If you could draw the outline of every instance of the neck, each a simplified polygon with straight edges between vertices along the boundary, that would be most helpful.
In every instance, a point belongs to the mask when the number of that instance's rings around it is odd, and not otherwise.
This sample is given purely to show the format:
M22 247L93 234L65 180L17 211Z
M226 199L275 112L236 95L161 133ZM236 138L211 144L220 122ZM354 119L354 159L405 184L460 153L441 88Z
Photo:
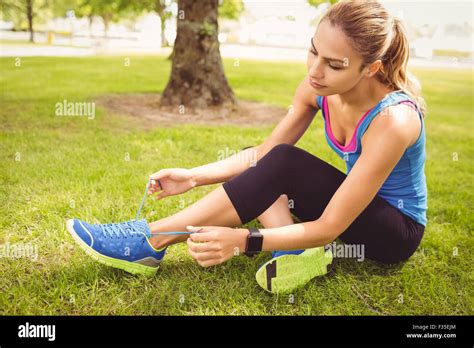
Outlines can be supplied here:
M388 88L372 78L373 79L361 79L353 88L346 92L339 95L339 102L342 108L354 110L367 110L381 100L386 94L390 92Z

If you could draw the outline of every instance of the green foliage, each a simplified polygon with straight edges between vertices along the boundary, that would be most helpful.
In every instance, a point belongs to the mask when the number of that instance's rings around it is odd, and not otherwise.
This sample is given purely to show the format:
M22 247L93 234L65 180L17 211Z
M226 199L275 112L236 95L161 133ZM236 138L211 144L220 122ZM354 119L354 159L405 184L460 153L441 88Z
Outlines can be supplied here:
M149 12L154 12L158 14L162 20L168 20L172 18L172 14L170 7L177 0L142 0L140 1L127 0L33 0L33 6L34 20L35 26L40 26L45 23L50 19L56 17L65 17L68 11L73 11L76 18L98 16L108 23L118 21L123 18L130 19L134 19L139 15ZM0 19L8 21L12 21L16 30L28 30L28 25L26 14L26 1L10 0L0 0ZM244 5L242 0L223 0L219 6L219 17L236 20L244 10ZM203 30L204 35L207 35L214 30L207 25Z
M307 0L310 5L316 7L324 3L328 3L333 4L338 2L338 0Z
M23 0L20 1L16 0L0 0L0 20L12 21L15 30L28 30L27 9L27 3ZM32 2L33 6L33 15L35 28L40 26L46 23L48 19L52 17L54 12L54 2L51 0L36 0Z
M117 21L125 15L129 16L133 13L132 8L133 2L126 0L78 0L78 7L79 13L83 15L88 17L93 16L98 16L102 17L105 21Z
M219 17L234 20L238 20L245 8L242 0L225 0L221 1L218 9Z
M199 33L203 36L212 36L216 31L216 26L212 23L207 21L203 21L205 22L203 23Z

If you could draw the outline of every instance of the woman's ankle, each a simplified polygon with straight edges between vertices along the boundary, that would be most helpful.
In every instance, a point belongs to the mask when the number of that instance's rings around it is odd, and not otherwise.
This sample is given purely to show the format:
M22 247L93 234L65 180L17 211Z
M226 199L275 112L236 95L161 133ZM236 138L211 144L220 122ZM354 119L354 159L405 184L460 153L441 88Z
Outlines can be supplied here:
M153 236L151 237L150 237L149 241L153 248L160 250L164 248L165 247L169 246L169 244L167 240L162 236Z
M154 222L149 224L149 227L151 231L152 235L149 240L150 243L155 249L160 250L167 246L181 242L187 239L180 235L153 235L154 233L159 232L168 232L173 230L159 223L159 221Z

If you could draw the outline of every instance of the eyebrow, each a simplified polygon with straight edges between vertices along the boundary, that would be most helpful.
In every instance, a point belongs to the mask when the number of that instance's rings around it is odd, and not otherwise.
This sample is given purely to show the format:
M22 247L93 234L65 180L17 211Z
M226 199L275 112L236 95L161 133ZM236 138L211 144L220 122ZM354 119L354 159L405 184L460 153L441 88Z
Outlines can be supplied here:
M322 57L322 58L327 60L330 61L335 61L339 62L344 63L344 60L342 60L334 58ZM317 51L315 47L313 42L313 38L311 38L311 45L314 50L314 51L318 52Z

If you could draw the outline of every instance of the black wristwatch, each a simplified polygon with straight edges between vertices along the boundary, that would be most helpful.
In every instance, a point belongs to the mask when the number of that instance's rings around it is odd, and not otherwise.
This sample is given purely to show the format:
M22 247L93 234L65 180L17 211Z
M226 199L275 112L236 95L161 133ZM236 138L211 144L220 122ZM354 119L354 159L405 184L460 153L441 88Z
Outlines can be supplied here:
M249 232L249 234L247 238L247 241L245 251L245 255L251 257L257 254L262 251L263 241L263 236L257 228L248 228Z

